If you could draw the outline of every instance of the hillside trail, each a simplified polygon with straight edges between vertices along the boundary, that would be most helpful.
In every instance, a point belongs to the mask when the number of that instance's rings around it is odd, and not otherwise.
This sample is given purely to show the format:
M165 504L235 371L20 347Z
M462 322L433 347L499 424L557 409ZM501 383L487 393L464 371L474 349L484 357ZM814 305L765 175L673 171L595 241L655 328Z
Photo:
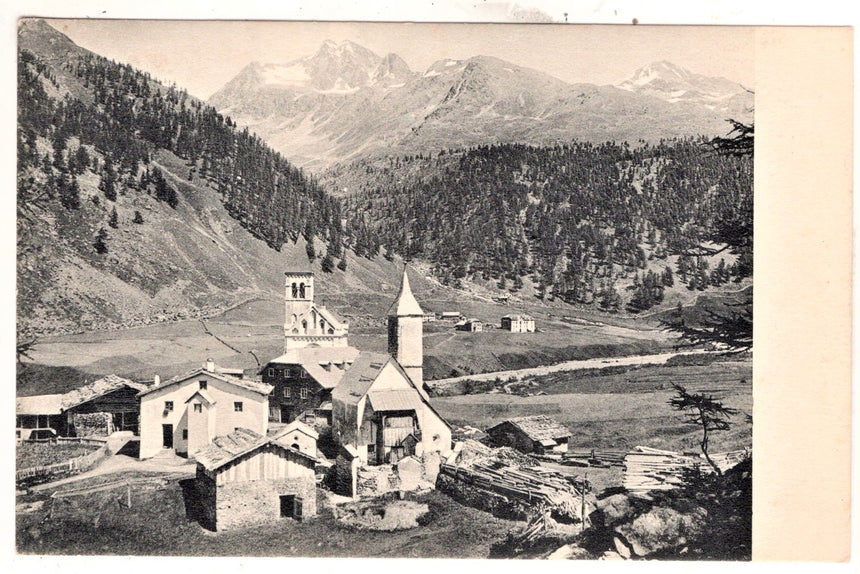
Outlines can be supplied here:
M55 489L61 486L74 483L98 476L131 472L176 473L188 472L189 477L193 475L196 469L196 463L174 455L170 456L159 455L150 459L142 460L123 454L112 454L98 466L86 472L60 480L34 486L29 490L36 492Z

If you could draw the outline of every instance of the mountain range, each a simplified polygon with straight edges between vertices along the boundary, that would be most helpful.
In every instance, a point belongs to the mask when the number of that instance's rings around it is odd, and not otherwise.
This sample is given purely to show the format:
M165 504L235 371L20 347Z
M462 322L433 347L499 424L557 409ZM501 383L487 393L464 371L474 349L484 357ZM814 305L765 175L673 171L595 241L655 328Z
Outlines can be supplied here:
M511 287L524 300L540 294L595 306L612 293L616 310L629 298L635 277L671 265L666 255L691 240L727 207L709 201L715 184L751 198L749 161L726 169L691 141L636 146L637 140L726 131L724 118L751 107L751 94L730 81L703 78L666 64L655 65L618 86L570 85L544 73L485 56L437 62L419 74L393 53L382 58L355 44L326 42L315 56L283 65L252 64L211 99L221 112L174 86L165 86L143 72L85 50L42 20L23 20L18 31L18 333L40 334L122 327L210 314L253 298L279 300L284 269L308 265L327 275L322 292L333 303L350 301L356 328L373 321L386 286L396 285L401 269L391 254L419 257L412 264L451 283L458 298L468 297L459 285L491 295ZM569 143L573 138L630 140L633 146ZM537 150L518 145L483 146L494 142L553 143ZM318 168L335 165L316 179L294 165ZM702 269L693 288L707 288ZM497 221L513 221L499 234ZM349 187L346 199L331 192ZM481 149L441 152L481 144Z
M320 272L321 256L308 263L308 241L322 254L325 246L325 223L317 218L315 230L307 230L314 218L332 207L327 195L262 144L216 116L214 110L180 90L163 85L143 73L85 50L42 20L23 20L18 31L18 113L17 324L20 337L117 328L206 315L254 299L274 300L273 312L277 314L285 269L310 268ZM319 296L342 302L345 293L363 293L362 301L386 298L379 286L396 286L403 268L380 257L350 259L349 274L337 270L322 281ZM169 202L159 198L157 179L175 194ZM94 248L102 231L101 249ZM259 203L261 212L247 209Z
M316 54L284 64L251 63L209 99L208 103L243 126L248 127L298 165L314 170L374 155L437 152L441 149L510 142L544 145L576 140L598 143L606 141L649 141L682 136L723 135L727 130L726 118L751 119L754 94L730 80L699 75L664 61L646 66L616 86L570 84L545 73L488 56L476 56L463 60L439 60L422 73L411 70L404 60L394 53L381 57L356 43L325 41Z

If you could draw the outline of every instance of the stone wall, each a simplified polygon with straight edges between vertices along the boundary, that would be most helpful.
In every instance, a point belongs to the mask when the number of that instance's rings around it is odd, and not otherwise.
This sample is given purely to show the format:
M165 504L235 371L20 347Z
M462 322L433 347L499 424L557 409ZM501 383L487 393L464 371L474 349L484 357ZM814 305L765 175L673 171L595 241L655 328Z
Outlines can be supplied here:
M359 468L357 472L357 494L362 497L367 496L376 496L384 494L387 492L399 490L400 485L400 481L391 465L383 465L379 466L369 466Z
M84 414L80 413L75 413L73 417L73 423L76 437L108 437L114 430L112 413L104 412L97 412Z
M295 495L302 498L302 518L307 519L317 514L316 488L314 480L307 478L286 478L274 480L263 480L228 484L218 487L215 499L215 510L217 514L216 526L218 531L258 523L280 519L280 495Z
M216 530L217 518L216 508L217 506L217 490L215 481L206 474L198 464L195 487L197 498L196 502L199 510L199 519L202 526L210 530Z
M342 453L338 455L334 468L334 480L333 489L335 493L345 496L353 497L357 495L356 478L360 460Z

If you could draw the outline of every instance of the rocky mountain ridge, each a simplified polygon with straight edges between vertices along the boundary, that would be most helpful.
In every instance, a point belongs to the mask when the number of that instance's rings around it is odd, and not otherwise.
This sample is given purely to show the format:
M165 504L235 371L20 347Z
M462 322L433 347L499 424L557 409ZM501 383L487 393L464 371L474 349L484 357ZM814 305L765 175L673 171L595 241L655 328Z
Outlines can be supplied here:
M281 65L252 63L210 98L209 103L258 135L301 166L316 170L370 156L437 152L441 149L503 143L550 145L575 139L597 143L606 141L653 142L670 137L725 134L727 117L751 119L753 94L730 80L701 76L667 62L657 62L639 70L617 86L570 84L544 73L495 58L479 55L463 60L446 59L435 62L422 73L413 71L396 53L381 57L351 41L338 44L326 41L316 54Z

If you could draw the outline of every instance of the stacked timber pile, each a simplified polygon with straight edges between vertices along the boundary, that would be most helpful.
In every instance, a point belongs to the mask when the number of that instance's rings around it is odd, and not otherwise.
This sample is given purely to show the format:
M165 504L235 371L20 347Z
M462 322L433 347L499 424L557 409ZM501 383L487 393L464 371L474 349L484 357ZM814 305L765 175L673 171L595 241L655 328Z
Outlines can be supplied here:
M627 452L622 450L588 449L569 449L564 456L562 462L579 466L622 466Z
M469 465L442 464L437 481L437 488L466 504L492 513L501 517L526 520L535 513L535 509L543 507L549 509L555 519L564 522L581 522L583 503L583 495L572 482L559 473L538 467L524 467L511 465L496 459L473 460ZM586 516L591 509L588 504Z
M696 457L681 454L674 452L655 449L641 446L636 446L624 459L624 475L623 486L629 491L667 490L676 488L683 483L682 477L685 469L693 468L699 463Z
M681 454L676 452L660 450L641 446L637 446L624 457L624 475L623 486L629 491L669 490L682 485L684 470L697 468L702 472L708 473L712 472L712 468L702 456ZM733 467L743 460L748 455L748 451L735 451L714 454L710 457L723 472Z

